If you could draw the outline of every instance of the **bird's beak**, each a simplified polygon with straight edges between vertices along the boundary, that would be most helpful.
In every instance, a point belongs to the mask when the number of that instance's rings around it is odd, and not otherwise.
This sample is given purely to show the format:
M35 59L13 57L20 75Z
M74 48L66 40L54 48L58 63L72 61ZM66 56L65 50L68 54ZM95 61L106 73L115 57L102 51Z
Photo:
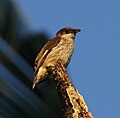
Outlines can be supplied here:
M74 32L77 33L81 31L80 29L74 29Z

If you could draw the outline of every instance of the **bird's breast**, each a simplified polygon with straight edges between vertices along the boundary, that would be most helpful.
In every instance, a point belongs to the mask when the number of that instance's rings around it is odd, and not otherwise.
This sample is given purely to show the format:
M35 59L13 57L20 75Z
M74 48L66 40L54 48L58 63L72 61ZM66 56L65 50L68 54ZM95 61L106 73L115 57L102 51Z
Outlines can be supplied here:
M57 60L60 59L62 60L63 64L66 64L71 56L73 52L74 48L74 44L73 39L61 39L61 40L57 46L53 48L49 54L48 55L46 59L43 64L43 66L46 66L44 67L49 66L54 66Z

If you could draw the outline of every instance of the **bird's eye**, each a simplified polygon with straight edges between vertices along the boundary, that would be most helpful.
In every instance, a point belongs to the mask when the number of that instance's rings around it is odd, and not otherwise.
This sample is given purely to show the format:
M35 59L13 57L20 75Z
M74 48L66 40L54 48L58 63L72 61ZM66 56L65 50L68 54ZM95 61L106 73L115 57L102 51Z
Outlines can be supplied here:
M69 31L65 31L66 34L69 34Z

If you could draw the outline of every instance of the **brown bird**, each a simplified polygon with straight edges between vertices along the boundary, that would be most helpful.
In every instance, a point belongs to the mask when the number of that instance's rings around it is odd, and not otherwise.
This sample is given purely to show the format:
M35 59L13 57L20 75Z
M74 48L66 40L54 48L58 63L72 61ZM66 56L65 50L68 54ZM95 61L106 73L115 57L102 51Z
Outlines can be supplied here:
M76 34L76 33L81 31L80 29L76 29L68 27L64 28L63 28L56 33L56 37L55 37L46 43L37 56L35 61L34 68L35 70L34 75L34 79L32 88L33 90L35 86L43 80L47 78L49 78L53 77L53 73L49 73L49 69L52 69L54 72L54 67L56 63L57 60L61 59L62 63L66 68L69 63L74 49L74 41Z

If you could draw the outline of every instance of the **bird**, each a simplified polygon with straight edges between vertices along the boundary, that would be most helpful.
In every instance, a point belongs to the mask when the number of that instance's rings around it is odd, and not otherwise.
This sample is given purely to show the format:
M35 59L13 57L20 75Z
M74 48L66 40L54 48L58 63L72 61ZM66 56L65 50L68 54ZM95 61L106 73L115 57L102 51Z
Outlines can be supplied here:
M71 59L72 53L73 55L74 47L74 41L76 34L77 33L81 31L80 29L77 29L69 27L67 27L60 29L56 34L56 36L47 42L40 51L37 56L35 60L34 67L34 80L32 85L32 89L34 89L36 85L43 81L44 80L48 78L52 78L54 75L54 69L56 62L60 59L65 68L67 68L68 65ZM50 70L52 71L49 71Z

